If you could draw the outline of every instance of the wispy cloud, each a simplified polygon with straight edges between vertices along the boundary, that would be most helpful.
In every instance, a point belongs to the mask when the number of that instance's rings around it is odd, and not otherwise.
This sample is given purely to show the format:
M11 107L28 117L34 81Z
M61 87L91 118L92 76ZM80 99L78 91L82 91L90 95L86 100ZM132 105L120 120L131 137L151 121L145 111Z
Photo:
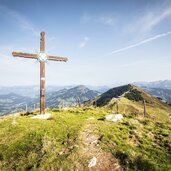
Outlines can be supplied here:
M84 48L87 44L90 39L89 37L85 36L83 40L80 44L79 46L80 48Z
M115 17L112 15L107 15L109 14L103 15L96 15L85 13L81 16L80 20L82 24L83 23L89 23L87 22L99 23L112 26L114 25L116 21L116 17Z
M7 6L0 6L0 15L3 15L4 17L8 17L8 21L15 22L17 26L21 28L22 29L30 31L35 35L38 36L39 34L38 30L33 25L26 17L19 13L11 9L6 7Z
M90 21L90 19L91 21L93 17L86 13L85 13L81 16L80 20L82 23L86 23Z
M9 58L9 56L5 54L1 53L0 52L0 57L7 58Z
M144 31L148 31L153 29L153 28L159 24L164 20L170 16L171 16L171 6L168 7L161 10L159 9L152 11L149 12L143 16L139 22L141 22L143 26L144 27L142 27Z
M160 34L154 36L139 42L134 44L132 44L123 48L122 48L115 50L108 54L106 55L110 55L125 51L136 47L147 43L163 37L169 36L171 33L171 31L168 31L168 32Z
M104 16L100 17L101 22L103 22L105 24L110 25L114 25L116 20L115 17L111 16Z
M50 42L52 42L57 39L56 38L55 36L50 36L52 37L47 37L47 41Z
M141 35L149 33L154 30L158 25L159 27L161 23L166 20L171 16L171 5L169 4L162 4L161 2L160 6L155 7L153 8L149 8L146 10L141 14L138 14L138 12L136 17L130 19L130 21L128 25L124 27L124 32L127 33L139 34Z

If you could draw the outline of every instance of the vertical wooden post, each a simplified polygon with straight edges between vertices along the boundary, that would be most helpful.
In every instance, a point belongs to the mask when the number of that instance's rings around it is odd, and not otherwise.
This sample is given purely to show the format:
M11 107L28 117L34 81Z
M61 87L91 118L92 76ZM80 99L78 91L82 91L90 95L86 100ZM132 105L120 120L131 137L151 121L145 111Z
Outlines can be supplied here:
M97 107L97 104L96 99L93 103L93 106L96 107Z
M27 103L25 106L25 112L28 112Z
M144 110L144 117L146 117L146 102L147 101L143 100Z
M64 100L62 100L61 110L62 109L64 109Z
M40 114L45 114L45 62L41 61L40 62ZM40 42L40 52L44 52L45 50L45 40L44 35L45 37L45 32L41 32L40 37L41 35Z
M119 112L119 110L118 101L116 101L116 110L118 114Z
M80 107L81 107L80 98L78 96L77 101L77 106Z

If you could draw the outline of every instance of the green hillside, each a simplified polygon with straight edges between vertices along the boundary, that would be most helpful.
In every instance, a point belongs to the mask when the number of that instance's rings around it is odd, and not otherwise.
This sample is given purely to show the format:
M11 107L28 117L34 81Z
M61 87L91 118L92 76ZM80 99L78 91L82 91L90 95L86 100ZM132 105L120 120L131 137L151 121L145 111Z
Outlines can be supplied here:
M64 89L54 92L48 93L46 99L47 103L45 104L50 108L57 108L62 106L69 107L67 106L72 106L76 105L76 104L79 97L80 102L86 101L94 98L100 94L100 93L94 90L91 90L86 87L86 86L81 85L68 89Z
M102 107L94 107L72 108L66 109L68 110L57 109L46 111L52 114L52 118L47 120L33 119L30 117L36 113L36 112L29 114L18 114L0 117L0 170L4 171L9 170L38 170L42 171L47 170L53 171L60 170L68 171L66 170L106 170L137 170L152 171L165 170L167 171L171 169L171 127L168 114L171 113L171 107L157 99L149 95L138 88L131 85L132 89L119 98L111 98L111 100ZM112 113L116 113L116 102L117 100L119 113L123 114L123 119L118 122L113 122L104 120L105 116ZM143 117L143 107L140 96L147 100L147 116ZM88 166L92 157L96 157L97 161L96 165L90 169ZM137 94L137 90L140 94L138 95Z

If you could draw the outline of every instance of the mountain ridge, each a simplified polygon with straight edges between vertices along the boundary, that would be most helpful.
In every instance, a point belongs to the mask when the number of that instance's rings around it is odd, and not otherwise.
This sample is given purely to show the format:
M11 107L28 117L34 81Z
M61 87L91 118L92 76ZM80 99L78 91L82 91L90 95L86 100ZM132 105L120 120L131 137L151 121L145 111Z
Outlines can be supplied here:
M160 110L158 111L162 111L160 114L164 113L164 111L168 111L168 114L171 108L168 104L161 99L158 98L151 95L140 88L132 84L127 84L129 85L118 86L120 87L115 87L100 95L95 98L84 103L85 106L89 106L93 105L98 107L102 107L110 109L113 109L116 113L120 112L123 113L127 113L135 115L144 115L144 104L146 104L147 112L148 114L148 112L152 113L152 111L155 109L153 108ZM154 114L154 118L155 117L155 113L152 114Z
M80 103L87 100L92 99L96 96L100 94L98 91L88 89L86 86L81 85L69 89L65 88L65 89L49 92L47 92L46 97L46 107L51 108L67 107L77 105L79 98ZM0 115L2 115L10 113L14 113L14 112L26 110L26 104L27 106L27 110L30 111L34 110L34 109L39 107L39 98L38 94L36 98L35 98L19 95L15 93L11 92L12 93L5 94L0 95Z
M140 87L156 88L171 89L171 80L159 80L159 81L145 82L136 82L132 83Z

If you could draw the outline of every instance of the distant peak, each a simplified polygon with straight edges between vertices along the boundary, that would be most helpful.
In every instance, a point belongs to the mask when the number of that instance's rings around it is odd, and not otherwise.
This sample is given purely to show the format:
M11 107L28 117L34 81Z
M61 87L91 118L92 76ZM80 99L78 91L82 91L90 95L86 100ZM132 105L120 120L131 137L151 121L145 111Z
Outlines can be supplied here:
M89 89L87 87L83 85L80 85L73 88L77 89Z
M97 100L97 105L99 106L103 106L108 104L113 98L117 98L124 97L130 100L135 101L141 101L145 98L143 97L146 93L138 87L132 84L126 84L128 85L118 86L120 87L115 87L111 89L99 96L99 98Z
M127 85L131 87L134 88L139 88L137 86L131 83Z

